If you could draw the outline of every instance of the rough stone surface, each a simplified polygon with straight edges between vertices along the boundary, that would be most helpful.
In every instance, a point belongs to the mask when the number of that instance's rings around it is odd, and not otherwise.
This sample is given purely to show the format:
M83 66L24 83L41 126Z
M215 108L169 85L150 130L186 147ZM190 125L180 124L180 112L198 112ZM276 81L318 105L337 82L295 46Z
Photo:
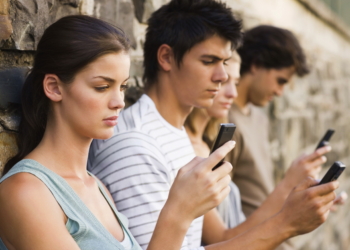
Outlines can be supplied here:
M4 41L4 40L8 40L10 37L13 31L11 21L9 15L9 0L2 0L0 3L0 48Z
M73 1L37 0L13 0L11 3L11 14L13 30L14 30L12 37L12 43L6 44L5 48L9 49L30 50L35 50L36 47L46 27L58 19L66 15L79 14L79 7L73 3L78 3L80 1Z
M13 109L10 111L0 111L0 124L3 130L7 131L11 131L13 132L18 131L18 129L20 121L21 118L19 114L18 109Z
M133 4L131 0L95 0L95 10L96 10L94 14L99 18L117 26L123 29L129 38L133 47L135 47L136 43L135 38L133 32L134 10Z
M1 132L1 127L0 130L0 176L3 168L9 158L13 157L16 153L18 149L16 145L15 133L11 132Z
M8 108L10 104L20 104L20 93L25 79L25 75L28 70L28 68L10 68L6 69L0 70L0 109L4 110ZM0 120L1 122L1 117Z

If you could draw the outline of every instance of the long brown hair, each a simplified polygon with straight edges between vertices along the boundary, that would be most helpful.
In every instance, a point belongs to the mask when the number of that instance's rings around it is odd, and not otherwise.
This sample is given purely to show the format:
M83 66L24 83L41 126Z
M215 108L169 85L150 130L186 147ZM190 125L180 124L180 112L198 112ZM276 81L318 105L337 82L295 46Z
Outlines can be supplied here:
M3 175L7 173L17 162L21 160L33 150L41 141L45 132L48 115L50 105L50 101L45 94L43 88L43 80L46 74L56 74L62 82L68 84L73 81L76 74L89 64L101 56L110 53L116 53L122 51L128 51L130 47L129 42L127 38L122 30L104 21L88 16L77 15L64 17L53 24L46 29L39 43L34 60L34 65L24 83L21 95L22 111L22 119L19 128L19 132L17 136L18 152L15 156L6 163L3 171Z

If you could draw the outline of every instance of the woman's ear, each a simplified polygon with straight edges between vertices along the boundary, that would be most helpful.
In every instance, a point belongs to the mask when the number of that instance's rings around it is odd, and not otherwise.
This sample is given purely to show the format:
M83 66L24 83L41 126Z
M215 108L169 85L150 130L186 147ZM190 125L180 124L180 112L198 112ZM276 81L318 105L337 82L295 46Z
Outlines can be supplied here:
M167 44L163 44L159 47L157 55L158 63L162 70L167 71L171 70L172 65L172 61L174 60L172 48L168 45Z
M43 87L45 95L51 100L55 102L58 102L62 100L62 96L60 88L62 83L58 77L54 74L46 74L43 81Z

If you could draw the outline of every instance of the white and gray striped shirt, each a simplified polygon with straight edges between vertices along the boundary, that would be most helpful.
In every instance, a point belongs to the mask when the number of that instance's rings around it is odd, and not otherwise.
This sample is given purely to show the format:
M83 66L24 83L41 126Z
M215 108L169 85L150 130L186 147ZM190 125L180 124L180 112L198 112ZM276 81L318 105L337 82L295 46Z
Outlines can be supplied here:
M195 154L185 129L179 130L168 123L158 112L153 102L147 95L143 95L136 103L121 113L113 137L107 140L94 140L90 149L88 165L88 169L100 179L108 188L119 211L128 217L130 230L143 249L147 248L153 232L160 212L168 197L169 191L179 169L194 158ZM200 246L203 220L203 216L193 221L186 235L181 249L196 249Z

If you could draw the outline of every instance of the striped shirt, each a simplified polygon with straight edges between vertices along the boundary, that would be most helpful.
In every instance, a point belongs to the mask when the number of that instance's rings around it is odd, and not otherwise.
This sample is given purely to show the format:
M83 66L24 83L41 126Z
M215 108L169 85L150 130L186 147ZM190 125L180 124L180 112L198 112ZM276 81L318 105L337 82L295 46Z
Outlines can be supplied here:
M147 248L160 213L168 197L169 191L179 169L194 158L195 154L185 129L178 129L169 124L158 112L153 102L147 95L143 95L134 105L121 112L113 137L107 140L94 140L91 146L89 154L88 169L99 178L108 188L119 211L129 218L129 228L135 238L143 249ZM203 216L193 220L182 245L181 250L196 249L200 246L203 220Z

